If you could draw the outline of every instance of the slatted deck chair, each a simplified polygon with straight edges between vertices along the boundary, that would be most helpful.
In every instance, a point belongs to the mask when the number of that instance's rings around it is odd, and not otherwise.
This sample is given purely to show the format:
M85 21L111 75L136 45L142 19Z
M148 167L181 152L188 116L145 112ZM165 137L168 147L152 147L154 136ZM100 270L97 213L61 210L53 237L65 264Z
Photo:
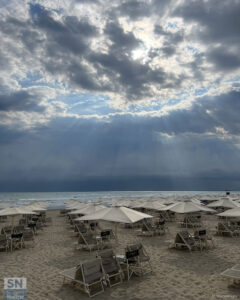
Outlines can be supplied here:
M226 277L233 280L233 283L239 286L240 282L240 265L238 264L236 265L231 268L227 269L220 274L221 276Z
M204 248L206 249L210 248L209 242L211 242L212 249L215 245L212 236L211 236L208 234L206 229L202 229L194 232L194 236L195 240L199 243L199 245L201 252Z
M133 273L139 276L145 275L153 272L152 267L150 262L150 258L146 251L144 247L141 243L131 245L127 245L126 250L126 256L128 272L128 281L129 279Z
M77 234L79 237L81 233L86 233L88 232L88 228L87 227L84 223L80 222L82 223L75 224L74 231L75 232L77 232Z
M19 226L14 226L13 230L15 234L16 233L22 233L24 230L24 225L17 225Z
M175 240L173 244L171 247L183 249L186 248L190 251L191 251L197 248L198 247L198 243L195 241L194 237L191 236L188 231L181 231L176 234Z
M216 234L218 235L234 237L232 236L237 235L239 234L239 232L235 230L228 226L228 224L223 222L219 222L217 226L217 229Z
M23 237L23 233L15 233L11 234L11 239L10 243L11 247L11 251L15 249L18 249L23 248L24 242Z
M97 256L98 257L102 259L102 263L103 269L105 276L105 278L110 287L117 285L121 283L122 283L122 271L119 263L112 249L110 249L106 250L98 251Z
M26 244L26 242L31 242L33 247L34 243L35 245L35 241L33 231L30 229L26 230L23 231L23 235L24 247Z
M77 245L77 249L82 249L87 250L91 252L93 250L97 250L102 249L102 244L101 237L100 237L97 239L95 235L91 232L83 233L80 232L80 233Z
M163 235L167 232L165 231L169 229L168 228L166 225L165 220L158 220L156 223L156 229L158 233L158 234Z
M138 236L142 236L151 237L155 235L156 233L157 235L157 232L156 227L144 221L143 221L141 230L142 231L138 232Z
M102 244L102 248L112 248L112 245L111 240L115 238L114 234L112 229L105 229L101 231L99 235L100 235Z
M101 260L100 258L94 258L96 259L89 260L81 263L76 267L62 271L60 274L64 277L64 283L66 278L67 279L76 284L79 284L89 296L90 297L91 297L95 296L104 292L103 282L104 278L104 274L102 265Z
M5 234L1 234L0 237L0 250L5 250L6 252L8 251L10 246L9 241L9 240Z

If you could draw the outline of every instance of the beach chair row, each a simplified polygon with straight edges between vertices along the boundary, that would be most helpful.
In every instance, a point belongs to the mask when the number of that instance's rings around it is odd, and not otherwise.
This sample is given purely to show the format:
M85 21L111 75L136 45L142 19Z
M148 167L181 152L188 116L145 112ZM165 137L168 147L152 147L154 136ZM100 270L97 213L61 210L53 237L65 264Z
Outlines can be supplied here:
M75 267L65 270L60 273L63 277L63 284L67 281L72 282L89 295L89 297L92 297L104 292L104 291L107 286L112 287L122 283L124 279L129 280L133 274L141 276L152 272L152 268L150 263L150 259L144 250L142 244L136 244L134 245L127 246L125 255L115 255L112 249L104 250L97 252L96 258L85 261L82 262Z

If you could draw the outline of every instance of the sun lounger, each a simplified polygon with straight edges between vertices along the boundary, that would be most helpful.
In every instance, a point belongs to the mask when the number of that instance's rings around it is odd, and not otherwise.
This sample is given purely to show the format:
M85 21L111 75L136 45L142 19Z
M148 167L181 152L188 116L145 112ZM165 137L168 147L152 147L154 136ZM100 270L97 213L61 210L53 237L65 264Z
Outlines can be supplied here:
M102 242L101 237L98 237L98 238L91 232L87 232L85 233L79 232L80 235L79 236L77 247L77 249L82 249L87 250L91 252L93 250L98 250L102 248Z
M17 225L19 226L15 226L13 229L13 232L16 233L22 233L24 230L24 225Z
M240 283L240 265L238 264L234 266L233 267L228 269L224 271L220 274L221 276L229 278L229 279L233 279L233 283L239 285Z
M196 241L193 236L190 235L188 231L180 231L182 232L178 232L176 235L174 243L169 247L173 248L172 247L180 249L184 249L184 248L189 250L190 251L191 251L198 247L198 245Z
M108 250L99 251L97 255L99 257L102 259L102 263L103 269L105 276L106 280L110 287L117 285L121 283L122 283L122 271L119 263L112 249L108 249Z
M64 277L64 281L65 283L65 279L70 280L70 281L80 285L87 294L91 297L95 296L103 292L104 292L103 281L104 279L104 275L101 261L100 257L95 259L89 260L81 263L76 267L62 271L60 274Z
M239 235L239 231L237 230L235 230L229 226L228 225L227 223L219 222L217 226L217 229L216 234L219 235L225 236L229 236L233 237L235 235Z
M209 243L210 241L213 248L215 246L214 243L212 236L211 236L207 234L207 230L205 229L200 229L202 230L198 230L194 232L194 236L195 240L199 242L199 246L201 251L202 251L202 249L206 248L206 249L210 247Z
M11 251L15 249L19 249L23 247L24 243L23 237L23 233L13 233L12 235L11 233L11 238L10 243Z
M87 233L88 229L85 224L81 222L82 223L76 224L75 225L74 231L78 233L76 234L80 236L80 233Z
M32 245L34 245L35 241L33 231L30 229L26 230L23 231L23 235L24 247L26 244L26 242L32 242Z

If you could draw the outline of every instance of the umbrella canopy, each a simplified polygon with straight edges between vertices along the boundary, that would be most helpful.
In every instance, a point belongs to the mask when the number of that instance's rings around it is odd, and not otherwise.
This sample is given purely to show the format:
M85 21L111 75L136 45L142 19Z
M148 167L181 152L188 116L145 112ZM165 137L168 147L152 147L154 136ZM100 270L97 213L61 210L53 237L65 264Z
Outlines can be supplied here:
M139 204L134 206L133 208L143 208L147 209L156 210L160 211L164 209L166 206L156 201L152 202L154 201L147 201L143 203L141 203Z
M34 204L25 206L28 210L31 210L37 212L46 211L47 209L41 206L36 204Z
M26 214L35 214L35 212L30 209L27 208L23 206L17 206L19 207L15 206L17 207L10 207L0 210L0 216L12 216Z
M240 207L235 207L237 208L234 208L227 210L224 212L217 214L218 216L233 217L240 217Z
M217 207L234 208L239 207L238 203L234 202L230 199L226 197L223 198L217 201L215 201L207 205L209 207Z
M80 208L69 213L70 215L79 214L87 215L95 213L100 210L106 207L102 205L89 205L87 206L82 207L84 208Z
M66 206L68 209L73 210L84 208L89 205L88 203L78 202L77 203L71 204Z
M202 211L211 212L215 212L215 210L200 205L192 202L193 201L187 200L189 201L184 201L176 203L173 204L168 206L164 209L162 210L169 210L178 213L190 213Z
M93 214L84 216L76 219L77 220L101 220L114 222L119 223L133 223L137 222L146 218L152 218L152 216L150 215L135 211L135 210L124 207L107 207L105 208L100 210Z

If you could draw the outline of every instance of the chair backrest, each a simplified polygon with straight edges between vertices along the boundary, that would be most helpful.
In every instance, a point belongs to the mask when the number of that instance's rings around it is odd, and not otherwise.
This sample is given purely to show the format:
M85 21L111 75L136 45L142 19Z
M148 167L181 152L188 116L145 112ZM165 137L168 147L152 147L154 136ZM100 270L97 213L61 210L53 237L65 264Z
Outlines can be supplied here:
M27 241L28 240L34 240L34 235L32 230L27 230L23 231L23 239Z
M109 230L104 230L103 232L102 230L100 234L103 239L109 239L111 236L111 231Z
M14 232L16 233L20 233L24 231L24 225L19 225L14 227Z
M198 230L194 232L194 237L198 238L202 238L206 237L207 232L206 229L201 229L203 230Z
M103 250L98 252L98 258L99 256L102 260L102 263L104 271L108 274L114 272L118 272L119 270L119 266L116 258L112 249L106 249L108 250Z
M137 249L133 250L127 250L125 256L126 254L126 259L128 260L132 258L136 258L139 257L139 250Z
M98 251L98 256L102 258L102 259L106 258L110 258L114 257L114 253L112 249L105 249L107 250Z
M103 276L103 274L101 260L100 258L96 258L82 263L82 267L83 275L84 282L88 283L101 280L101 279Z

